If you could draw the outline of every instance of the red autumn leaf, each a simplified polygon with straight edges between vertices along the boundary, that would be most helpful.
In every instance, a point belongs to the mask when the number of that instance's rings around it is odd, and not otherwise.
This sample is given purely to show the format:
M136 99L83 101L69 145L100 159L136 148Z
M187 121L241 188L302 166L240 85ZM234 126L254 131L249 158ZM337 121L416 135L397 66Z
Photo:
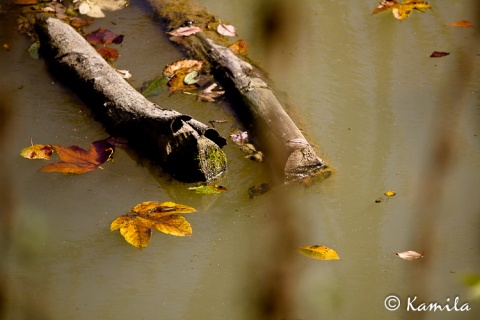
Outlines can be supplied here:
M73 174L80 174L92 171L108 160L112 155L114 151L114 146L106 139L93 142L89 150L87 151L77 146L64 147L59 145L52 145L62 161L44 166L38 171L51 172L60 172L66 174L68 173Z
M434 51L430 56L430 57L434 58L438 58L442 57L447 56L451 53L447 52Z
M97 50L97 51L105 60L110 61L115 61L118 59L119 55L119 53L117 49L108 47L99 47L95 49Z
M109 44L113 43L118 44L122 43L124 36L122 35L115 34L115 33L107 29L100 28L88 34L87 33L86 39L89 43L93 45L100 44Z
M465 20L461 20L453 23L448 24L448 26L455 27L473 27L473 24L469 21Z

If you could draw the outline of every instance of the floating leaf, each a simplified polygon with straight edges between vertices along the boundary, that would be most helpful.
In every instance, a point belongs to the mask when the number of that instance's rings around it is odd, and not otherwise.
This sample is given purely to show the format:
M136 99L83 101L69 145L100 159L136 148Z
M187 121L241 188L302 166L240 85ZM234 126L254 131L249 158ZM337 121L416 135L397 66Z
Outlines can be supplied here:
M434 58L438 58L442 57L447 56L451 53L447 52L434 51L430 56L430 57Z
M101 28L98 29L86 35L86 39L89 43L93 45L102 44L110 44L112 43L119 44L123 43L124 35L119 35L107 29Z
M102 47L104 46L96 48L97 51L105 60L110 61L115 61L118 59L119 55L119 53L117 49L108 47Z
M191 72L195 70L200 71L203 65L202 61L187 59L185 60L180 60L173 63L165 67L163 71L163 74L169 78L173 77L179 70L183 69L187 69L188 71L187 73Z
M455 27L473 27L473 24L469 21L465 20L461 20L453 23L448 24L448 26Z
M76 6L81 14L85 14L91 17L95 18L99 18L106 17L102 10L114 11L119 10L125 8L128 3L128 0L75 0L72 2L76 3Z
M39 55L40 43L39 41L35 41L29 48L28 51L31 57L35 59L39 59Z
M213 89L217 87L217 83L213 83L205 89L199 92L198 95L198 99L199 101L210 102L215 102L217 98L223 95L224 95L225 91L213 91Z
M88 152L87 151L77 146L64 147L59 145L52 145L62 161L46 165L39 170L45 172L58 172L66 174L81 174L92 171L96 169L110 158L114 151L114 146L106 139L93 142Z
M123 215L117 218L112 222L110 227L111 231L119 229L121 234L127 242L136 247L142 249L146 247L149 243L151 238L151 229L155 229L164 233L179 236L186 236L192 234L192 230L190 225L183 216L177 214L196 212L194 208L172 202L167 202L159 203L155 201L149 201L138 204L131 209L129 214Z
M163 76L162 77L158 77L143 84L143 85L140 90L143 96L148 97L160 95L165 90L166 84L167 86L168 81L167 77Z
M235 133L230 135L230 137L234 143L235 143L238 145L243 145L244 143L248 143L249 139L247 130L243 132L241 132Z
M235 27L231 25L227 25L222 23L220 23L217 28L217 32L222 35L227 36L236 36L236 32Z
M250 199L252 199L263 194L267 192L271 189L270 185L266 183L262 183L262 184L255 186L250 187L248 190L248 192Z
M384 193L384 195L388 197L391 197L396 195L396 192L394 190L390 190Z
M195 34L199 32L202 32L202 29L198 27L194 26L189 26L185 27L182 27L167 33L175 37L185 36L189 36Z
M53 147L50 145L36 144L23 149L20 153L21 156L28 159L38 159L49 160L53 152Z
M415 260L419 258L423 257L423 254L417 253L419 252L411 251L404 251L406 252L396 253L397 257L398 255L401 259L408 260Z
M126 79L130 79L132 77L131 73L127 70L122 70L116 69L114 70L122 76L122 78Z
M314 245L312 246L307 246L299 248L298 251L302 254L310 258L318 260L340 260L340 258L336 251L324 246Z
M236 54L242 54L247 52L248 48L246 42L243 40L239 40L229 46L229 49Z
M199 194L205 195L216 194L222 193L228 191L227 188L223 187L224 186L210 185L203 185L205 186L190 187L187 189L193 191Z
M411 0L407 0L399 4L396 0L382 0L372 13L374 14L388 10L392 10L392 12L395 18L402 21L406 19L410 15L413 10L417 10L423 12L427 10L432 9L428 3L424 1Z
M185 84L190 85L197 83L199 80L199 72L196 70L194 70L186 75L183 80Z

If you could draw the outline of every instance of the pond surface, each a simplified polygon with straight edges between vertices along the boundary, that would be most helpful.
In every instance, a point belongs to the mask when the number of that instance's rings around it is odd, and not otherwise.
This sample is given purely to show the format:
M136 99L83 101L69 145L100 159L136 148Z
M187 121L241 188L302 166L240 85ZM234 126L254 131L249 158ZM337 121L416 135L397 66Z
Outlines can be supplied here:
M11 111L2 136L3 228L11 238L2 237L2 290L6 291L4 319L264 319L266 302L277 308L280 300L289 319L475 319L480 317L480 303L462 281L468 274L480 274L480 78L479 1L434 1L432 12L415 12L404 22L396 21L390 13L371 14L377 1L305 1L203 0L198 2L235 27L249 46L249 56L268 72L273 86L308 139L335 169L332 177L308 187L295 186L249 199L247 189L270 180L268 166L247 160L234 144L227 144L228 172L221 182L229 191L220 195L202 196L187 190L191 185L175 181L131 150L117 148L114 162L105 163L104 169L78 176L36 172L43 163L19 158L19 151L32 143L88 146L91 142L108 136L100 124L91 118L89 110L73 93L49 74L44 62L28 56L29 40L16 32L15 15L2 3L0 22L0 42L9 44L10 50L0 50L0 102ZM103 27L125 35L116 68L130 70L134 88L159 75L165 65L184 57L169 41L146 2L133 0L128 8L107 14L106 19L97 19L89 30ZM193 229L192 237L174 237L155 232L148 247L141 251L127 244L117 232L109 232L110 222L138 203L149 200L178 202L196 208L198 212L186 216ZM179 94L152 97L160 106L184 112L205 123L216 118L228 121L215 127L225 136L242 127L230 110L230 103L199 103L192 96ZM435 302L443 305L459 296L459 307L468 301L470 312L407 312L407 298L417 297L415 304ZM297 246L325 245L338 251L341 261L315 261L296 253ZM394 254L410 249L425 254L421 260L403 261ZM397 295L403 303L397 311L387 311L383 302L388 295ZM446 24L460 20L470 20L477 28L452 28ZM429 58L432 51L451 52L444 58ZM397 195L387 199L382 193L394 189Z

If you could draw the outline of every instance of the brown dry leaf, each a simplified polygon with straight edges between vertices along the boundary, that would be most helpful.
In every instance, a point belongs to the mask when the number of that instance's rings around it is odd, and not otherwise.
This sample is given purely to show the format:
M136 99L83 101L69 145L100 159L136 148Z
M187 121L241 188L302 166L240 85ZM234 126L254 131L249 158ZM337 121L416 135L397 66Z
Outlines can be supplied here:
M116 61L119 57L119 53L117 49L108 47L100 47L96 48L97 51L105 60L110 61Z
M166 33L176 37L185 36L189 36L197 33L202 32L202 29L198 27L194 26L189 26L185 27L181 27L177 29Z
M203 61L194 60L190 60L186 59L188 60L180 60L173 63L169 65L164 68L163 73L166 77L172 78L178 70L182 69L186 69L188 70L187 74L193 71L200 71L203 65Z
M106 139L93 142L88 152L87 151L77 146L64 147L59 145L52 145L62 161L46 165L38 170L40 171L47 172L58 172L66 174L81 174L92 171L96 169L110 158L114 152L114 146Z
M474 27L474 25L469 21L465 20L461 20L453 23L448 24L448 26L455 27Z
M242 54L247 52L248 48L246 42L243 40L239 40L229 46L229 49L234 53L238 55L238 54Z
M149 243L151 238L151 229L155 229L164 233L179 236L186 236L192 234L192 230L190 225L183 216L179 216L180 213L191 213L196 211L194 208L172 202L167 202L159 203L155 201L149 201L140 203L131 209L129 214L123 215L115 219L112 223L110 229L113 231L119 229L121 234L127 242L136 247L142 249L146 247Z
M236 36L236 31L234 26L232 25L228 25L221 23L220 23L217 28L217 32L222 35L227 36L232 36L230 37Z
M302 254L310 258L318 260L340 260L338 253L334 250L324 246L314 245L312 246L307 246L299 248L298 251Z
M224 95L225 91L213 91L213 89L217 87L217 83L213 83L205 89L199 92L197 97L198 101L211 102L215 102L217 98L222 97L220 96Z
M37 144L33 145L33 143L31 146L23 149L20 153L21 156L28 159L36 159L49 160L53 152L53 147L50 145Z
M401 259L408 260L415 260L419 258L423 257L423 254L417 253L419 252L411 251L404 251L406 252L396 253L397 257L398 255Z
M451 53L447 52L434 51L430 56L430 57L434 58L438 58L442 57L447 56Z

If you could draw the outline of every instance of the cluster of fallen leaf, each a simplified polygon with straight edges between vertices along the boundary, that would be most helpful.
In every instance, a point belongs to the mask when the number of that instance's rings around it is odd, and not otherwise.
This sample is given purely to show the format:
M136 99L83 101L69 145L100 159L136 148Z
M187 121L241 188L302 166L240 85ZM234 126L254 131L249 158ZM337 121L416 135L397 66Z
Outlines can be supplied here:
M225 91L221 90L215 90L218 86L212 75L202 69L203 65L203 61L184 59L186 60L180 60L166 66L163 70L162 75L144 83L140 89L140 92L146 97L152 97L160 94L168 88L169 93L181 92L191 94L189 91L197 90L196 96L198 101L211 102L215 102L219 98L224 95Z
M85 38L96 50L104 59L110 62L113 62L117 60L119 56L118 50L107 45L114 44L120 44L123 42L124 36L115 33L107 29L100 28L96 30L87 34Z
M395 0L382 0L376 8L371 12L374 14L391 10L394 17L399 20L402 21L408 18L413 11L416 10L422 12L432 9L432 8L428 3L424 1L410 0L406 0L400 3ZM466 20L461 20L446 25L452 27L473 27L472 23ZM435 51L429 56L432 58L438 58L447 56L451 53L442 51Z

